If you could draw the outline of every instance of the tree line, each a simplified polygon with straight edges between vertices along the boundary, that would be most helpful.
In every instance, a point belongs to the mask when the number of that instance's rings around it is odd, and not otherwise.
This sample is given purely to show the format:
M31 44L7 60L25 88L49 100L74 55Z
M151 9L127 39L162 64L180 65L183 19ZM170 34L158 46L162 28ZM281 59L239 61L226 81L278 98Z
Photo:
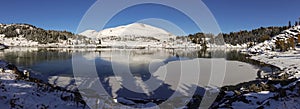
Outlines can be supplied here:
M299 26L300 24L300 17L298 21L295 21L295 23L293 26L291 21L289 21L287 26L280 26L262 27L249 31L245 30L237 32L223 33L216 35L209 33L198 32L198 33L188 35L187 37L194 43L199 44L206 45L207 42L212 43L220 44L220 42L224 41L225 43L233 45L242 44L248 43L249 45L250 46L256 43L260 43L270 39L274 36L279 34L283 31L294 26ZM209 39L208 41L206 40Z
M221 37L223 37L223 41L228 44L234 45L248 43L260 43L266 40L268 40L272 37L279 34L284 30L288 29L290 27L286 26L280 27L276 27L272 26L274 27L260 27L260 28L249 31L246 30L237 32L223 33L216 35L210 33L206 33L198 32L200 33L191 34L187 36L193 43L200 44L206 42L213 43L217 43L213 41L222 41ZM206 39L209 41L204 41L204 39Z
M10 38L22 36L28 40L30 40L38 42L41 44L54 43L58 43L60 39L61 40L66 40L69 38L84 38L84 36L76 35L70 32L64 31L46 30L39 28L29 24L9 24L11 25L2 24L2 26L0 26L0 34L4 34L6 38Z

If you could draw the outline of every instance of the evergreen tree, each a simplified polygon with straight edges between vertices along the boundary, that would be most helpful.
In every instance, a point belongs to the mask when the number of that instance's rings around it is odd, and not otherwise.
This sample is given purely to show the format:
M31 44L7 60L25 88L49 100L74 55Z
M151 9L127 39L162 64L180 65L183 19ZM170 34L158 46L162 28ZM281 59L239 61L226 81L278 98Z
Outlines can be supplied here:
M291 27L291 21L289 21L288 26L290 29Z
M276 40L275 45L276 45L276 49L281 49L279 50L283 52L288 50L288 47L286 45L284 40Z
M292 37L288 39L287 38L287 43L288 49L292 48L294 51L295 47L295 41L293 37Z
M297 36L298 40L297 39L298 46L300 43L300 34Z

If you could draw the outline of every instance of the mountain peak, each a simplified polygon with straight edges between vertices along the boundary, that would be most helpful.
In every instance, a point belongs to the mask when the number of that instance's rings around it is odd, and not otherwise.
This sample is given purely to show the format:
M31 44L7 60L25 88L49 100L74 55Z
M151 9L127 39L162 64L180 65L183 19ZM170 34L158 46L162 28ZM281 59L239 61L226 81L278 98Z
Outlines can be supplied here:
M88 37L95 38L103 38L112 36L121 37L151 37L160 40L165 40L176 37L171 33L167 32L167 31L157 27L152 26L147 24L139 23L133 23L131 24L125 25L112 28L108 28L103 30L99 32L97 32L94 30L88 30L81 33L80 34Z

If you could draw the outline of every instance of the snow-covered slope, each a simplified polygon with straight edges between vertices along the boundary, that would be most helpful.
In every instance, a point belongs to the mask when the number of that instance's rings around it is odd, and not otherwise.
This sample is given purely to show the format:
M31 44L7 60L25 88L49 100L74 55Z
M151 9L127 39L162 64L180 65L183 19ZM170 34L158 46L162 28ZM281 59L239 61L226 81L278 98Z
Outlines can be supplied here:
M296 39L298 38L297 35L300 34L300 26L297 26L293 27L284 31L280 34L273 37L272 38L271 40L267 40L262 43L260 43L248 49L247 51L253 53L264 53L268 51L274 50L276 48L275 43L276 41L281 39L285 40L289 38L294 37Z
M95 37L99 36L99 32L98 32L95 30L87 30L81 33L78 34L82 35L92 38L97 38Z
M139 23L135 23L131 24L122 26L117 26L119 27L105 29L99 32L97 32L94 30L87 30L79 34L89 37L98 38L103 38L112 36L123 37L128 37L132 38L139 37L149 37L164 41L164 40L168 40L170 38L175 38L175 35L164 30L150 25Z

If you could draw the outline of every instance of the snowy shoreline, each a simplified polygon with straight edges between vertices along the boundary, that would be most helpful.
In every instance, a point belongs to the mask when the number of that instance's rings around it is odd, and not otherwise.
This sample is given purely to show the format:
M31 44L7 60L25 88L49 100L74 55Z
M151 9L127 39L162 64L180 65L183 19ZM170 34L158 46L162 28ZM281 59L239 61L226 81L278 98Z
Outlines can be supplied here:
M296 51L288 52L270 52L263 54L255 55L249 54L252 55L250 58L251 59L264 63L272 65L279 68L280 70L279 72L275 72L271 74L267 74L267 78L264 78L251 81L230 86L225 86L220 90L222 90L216 103L214 103L213 108L237 108L237 109L245 107L252 108L262 108L266 109L283 108L295 108L300 106L298 102L300 100L299 96L300 86L300 71L299 48L296 48Z
M297 35L300 35L300 26L296 26L284 31L280 34L276 36L272 37L272 39L256 45L243 51L245 53L251 55L250 59L256 60L260 62L269 64L277 67L281 70L279 72L275 72L271 74L267 74L265 78L260 79L253 81L240 84L236 86L225 87L219 96L218 102L213 105L214 108L242 108L246 107L251 108L262 108L266 109L283 108L293 108L298 109L300 106L299 104L300 96L300 49L297 45L293 50L283 51L276 50L276 43L279 39L281 41L285 41L288 39L298 39Z
M62 108L67 109L82 108L86 107L86 105L81 97L79 93L74 92L49 84L43 83L39 80L37 79L24 76L14 65L6 63L7 62L1 61L0 60L0 65L1 69L0 74L0 106L2 109L17 108Z

